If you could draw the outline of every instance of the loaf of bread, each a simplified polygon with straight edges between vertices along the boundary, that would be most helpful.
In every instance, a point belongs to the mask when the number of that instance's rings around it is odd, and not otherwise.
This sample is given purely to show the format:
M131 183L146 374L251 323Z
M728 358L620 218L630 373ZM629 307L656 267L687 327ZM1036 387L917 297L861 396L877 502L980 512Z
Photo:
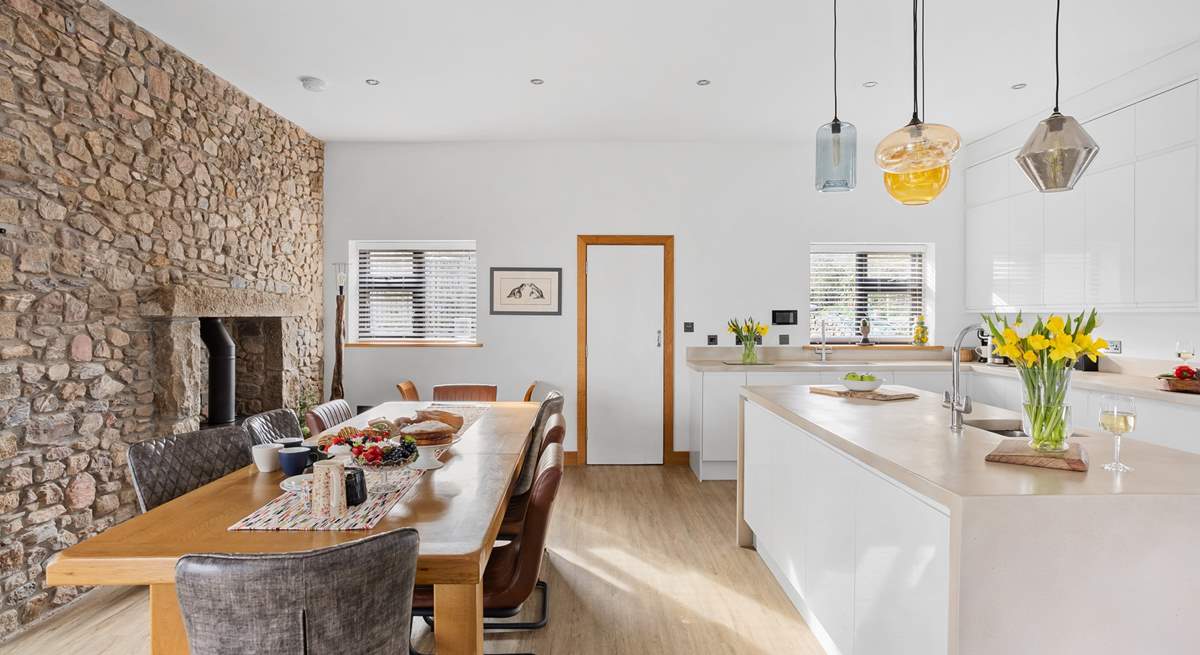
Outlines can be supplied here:
M457 432L456 428L439 421L428 420L405 426L400 430L402 435L413 439L418 446L441 445L449 444L454 438Z

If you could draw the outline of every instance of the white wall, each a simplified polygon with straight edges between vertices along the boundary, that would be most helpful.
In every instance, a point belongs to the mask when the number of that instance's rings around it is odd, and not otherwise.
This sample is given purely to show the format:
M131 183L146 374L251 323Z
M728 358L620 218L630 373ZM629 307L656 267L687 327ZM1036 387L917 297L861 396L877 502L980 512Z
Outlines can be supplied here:
M676 238L676 450L687 449L685 347L705 344L705 334L718 333L724 346L731 342L723 327L728 317L750 315L769 320L771 309L799 309L801 323L791 332L793 344L806 342L808 246L811 241L898 241L933 243L936 272L933 337L939 344L951 339L966 315L962 301L962 193L957 177L936 203L920 208L900 207L882 191L881 176L869 159L874 142L860 143L859 189L849 194L815 194L811 144L650 143L576 142L433 144L331 143L326 147L326 266L347 260L347 241L353 239L476 239L480 274L479 349L381 348L346 351L346 393L352 404L369 404L396 398L395 382L411 377L426 396L433 384L464 381L498 383L502 399L518 399L532 379L557 384L568 397L568 449L574 449L574 404L576 389L575 237L579 234L673 234ZM550 266L563 268L563 315L559 317L489 316L487 304L488 268L492 266ZM333 287L326 288L327 366L332 366ZM683 321L695 322L695 334L682 333ZM767 343L778 343L774 329Z
M1108 112L1200 75L1200 42L1196 42L1094 87L1079 95L1063 99L1061 111L1083 121ZM1123 356L1150 359L1173 359L1175 341L1185 337L1200 343L1200 312L1105 311L1103 315L1104 324L1100 332L1105 338L1123 341ZM1020 147L1038 122L1050 113L1048 104L1045 112L1034 116L1014 117L997 123L1008 125L985 138L968 144L959 159L960 169ZM1170 130L1173 126L1165 125L1161 129Z

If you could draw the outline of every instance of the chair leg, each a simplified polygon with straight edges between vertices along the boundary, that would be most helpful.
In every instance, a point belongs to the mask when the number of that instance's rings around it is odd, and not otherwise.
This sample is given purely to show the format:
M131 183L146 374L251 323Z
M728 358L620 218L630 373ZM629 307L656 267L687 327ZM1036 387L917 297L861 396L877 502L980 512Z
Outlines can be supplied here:
M542 581L538 581L535 586L541 592L542 602L542 608L539 617L534 622L485 622L483 626L484 630L534 630L540 629L546 626L549 618L549 609L548 586L546 582Z

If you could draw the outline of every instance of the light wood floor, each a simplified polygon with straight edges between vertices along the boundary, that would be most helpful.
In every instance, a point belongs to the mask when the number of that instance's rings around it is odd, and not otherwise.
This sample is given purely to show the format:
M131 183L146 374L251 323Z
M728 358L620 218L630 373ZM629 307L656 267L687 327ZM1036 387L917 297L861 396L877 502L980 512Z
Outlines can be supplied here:
M733 532L735 491L733 482L698 482L686 467L581 467L568 469L555 511L543 578L550 583L551 617L548 627L537 632L487 633L488 653L536 652L540 655L574 655L626 653L766 655L772 653L819 655L824 652L754 552L735 547ZM129 654L148 653L147 593L139 588L96 589L58 615L0 647L2 653L48 653ZM418 649L433 651L432 638L419 620L414 629Z

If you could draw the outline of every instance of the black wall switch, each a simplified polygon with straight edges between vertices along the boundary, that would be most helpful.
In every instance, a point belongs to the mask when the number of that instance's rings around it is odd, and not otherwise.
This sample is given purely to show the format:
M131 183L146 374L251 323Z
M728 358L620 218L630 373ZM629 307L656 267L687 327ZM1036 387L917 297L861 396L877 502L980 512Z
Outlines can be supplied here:
M683 331L686 333L690 333L694 332L694 322L684 322L683 327Z
M707 335L707 345L713 346L718 345L718 335Z
M790 345L790 335L786 334L781 334L778 336L779 340L779 345Z
M762 345L763 340L761 335L755 335L754 340L757 345Z

